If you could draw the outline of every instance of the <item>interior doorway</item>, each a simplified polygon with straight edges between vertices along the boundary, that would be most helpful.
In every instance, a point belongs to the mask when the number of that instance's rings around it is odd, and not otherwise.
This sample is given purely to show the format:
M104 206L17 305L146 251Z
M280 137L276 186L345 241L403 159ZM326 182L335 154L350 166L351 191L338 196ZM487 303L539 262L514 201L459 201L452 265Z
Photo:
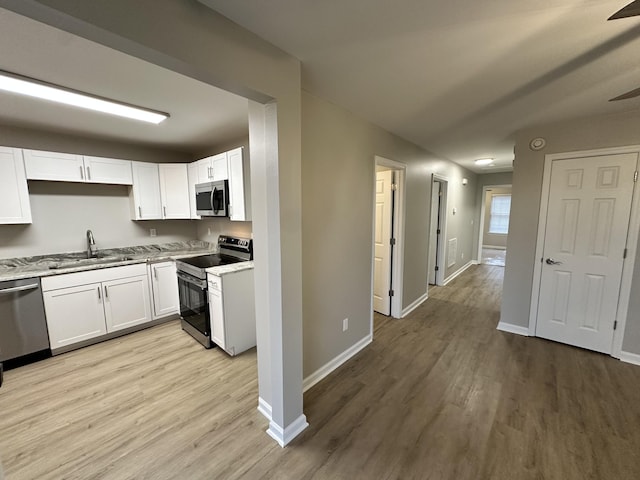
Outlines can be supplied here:
M433 285L443 285L446 265L444 260L446 231L447 193L448 183L447 178L434 174L432 179L432 183L430 207L430 223L428 268L427 277L428 284Z
M487 185L483 187L481 200L482 202L479 228L478 249L478 263L504 267L505 265L511 203L512 189L511 185Z
M375 163L373 225L372 312L376 312L399 319L402 315L402 273L404 218L404 193L405 165L391 160L375 156Z

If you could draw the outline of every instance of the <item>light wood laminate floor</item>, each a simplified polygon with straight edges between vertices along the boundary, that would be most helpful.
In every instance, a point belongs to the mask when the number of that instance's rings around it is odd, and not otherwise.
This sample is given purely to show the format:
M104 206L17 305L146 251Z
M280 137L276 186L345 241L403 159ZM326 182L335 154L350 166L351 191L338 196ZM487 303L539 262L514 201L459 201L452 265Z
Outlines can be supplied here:
M281 449L264 433L268 423L258 412L255 350L232 359L218 350L205 351L173 322L8 372L0 394L0 454L7 480L88 479L456 479L578 479L635 480L640 478L640 369L609 357L539 339L521 337L497 331L503 267L474 266L446 287L431 288L429 300L405 319L394 320L376 315L374 343L305 394L305 411L311 426L287 448Z

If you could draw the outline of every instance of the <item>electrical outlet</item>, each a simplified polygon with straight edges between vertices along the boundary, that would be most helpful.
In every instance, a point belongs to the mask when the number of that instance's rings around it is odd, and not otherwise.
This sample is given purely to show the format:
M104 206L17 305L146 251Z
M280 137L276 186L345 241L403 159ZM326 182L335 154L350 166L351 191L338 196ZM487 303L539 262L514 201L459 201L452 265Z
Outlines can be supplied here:
M344 318L342 323L343 331L344 332L348 330L348 323L349 319L348 318Z
M155 228L151 228L150 231L150 236L152 237L156 237L157 233L156 229Z
M210 226L207 230L207 235L210 236L211 234L211 230Z
M464 259L464 253L461 253L461 259Z

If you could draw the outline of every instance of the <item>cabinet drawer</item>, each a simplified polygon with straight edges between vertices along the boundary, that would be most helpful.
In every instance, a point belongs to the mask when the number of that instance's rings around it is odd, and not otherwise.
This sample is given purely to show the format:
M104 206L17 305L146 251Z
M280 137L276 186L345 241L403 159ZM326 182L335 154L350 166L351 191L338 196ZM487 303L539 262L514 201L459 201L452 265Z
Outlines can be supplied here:
M141 275L146 275L146 262L142 261L138 264L106 268L99 268L94 270L50 276L46 277L42 277L42 287L43 291L47 291L87 284L107 281Z

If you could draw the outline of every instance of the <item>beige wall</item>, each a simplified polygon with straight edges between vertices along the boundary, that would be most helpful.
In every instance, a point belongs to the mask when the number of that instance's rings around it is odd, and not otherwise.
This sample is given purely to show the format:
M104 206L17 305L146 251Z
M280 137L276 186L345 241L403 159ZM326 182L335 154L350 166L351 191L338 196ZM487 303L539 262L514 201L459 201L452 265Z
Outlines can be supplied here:
M428 234L431 179L434 172L448 177L450 183L449 222L448 237L458 237L460 260L455 267L459 268L471 258L473 222L475 211L475 174L447 161L439 160L428 152L379 128L332 104L307 93L303 93L302 111L303 129L303 255L304 375L308 376L365 337L370 333L373 211L373 195L376 155L407 164L403 307L409 305L425 293L427 286ZM349 329L342 333L342 320L349 317ZM469 179L469 186L463 187L461 183L462 176ZM459 213L450 215L454 205Z
M28 181L30 202L32 211L33 223L28 225L0 225L0 258L6 258L85 250L86 246L86 229L92 229L99 249L189 240L196 238L196 224L188 220L150 221L131 221L128 186L58 182ZM154 162L183 162L191 160L189 154L102 140L4 125L0 127L0 145ZM155 228L158 236L150 237L150 228Z
M546 154L631 145L640 145L640 112L630 112L621 114L585 118L527 129L517 133L513 182L512 213L510 223L501 315L501 322L528 327L535 256L538 220L540 205L544 159ZM623 347L624 351L640 354L640 268L638 258L636 258L630 305ZM528 146L530 140L537 137L546 138L547 145L542 151L531 151Z
M512 193L511 188L503 188L493 187L485 193L484 206L485 212L483 230L483 246L493 246L506 248L507 244L507 235L501 234L493 234L489 232L492 199L493 195L510 194Z

